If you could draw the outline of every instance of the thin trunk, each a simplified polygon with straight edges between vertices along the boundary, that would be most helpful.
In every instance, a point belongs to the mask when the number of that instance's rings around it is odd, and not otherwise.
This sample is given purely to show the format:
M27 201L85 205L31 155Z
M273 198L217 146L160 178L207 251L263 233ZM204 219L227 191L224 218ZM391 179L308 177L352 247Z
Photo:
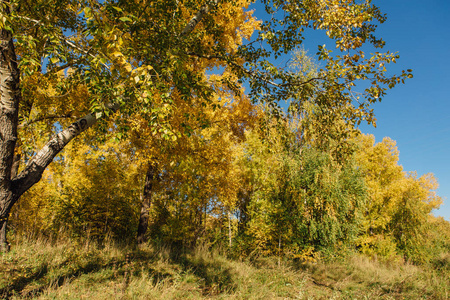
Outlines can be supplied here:
M203 202L204 202L203 207L203 233L201 234L206 235L207 227L207 206L206 197Z
M148 165L142 197L140 217L139 219L137 235L137 243L139 244L143 243L147 241L146 236L147 231L148 227L149 217L149 213L152 202L153 184L154 181L157 177L157 167L155 163L150 162Z
M231 221L231 214L229 210L228 211L228 228L229 244L229 248L233 247L232 246L232 238Z
M278 247L278 265L280 268L281 264L281 233L279 234Z
M252 192L251 190L243 189L239 192L238 212L239 211L237 228L238 234L244 233L247 227L248 221L249 223L250 218L248 210L248 206L251 198Z

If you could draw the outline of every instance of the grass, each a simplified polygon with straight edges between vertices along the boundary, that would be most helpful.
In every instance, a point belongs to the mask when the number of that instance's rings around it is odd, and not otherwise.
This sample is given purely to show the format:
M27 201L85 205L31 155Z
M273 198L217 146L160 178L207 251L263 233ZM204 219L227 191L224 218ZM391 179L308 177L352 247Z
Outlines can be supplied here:
M41 240L24 240L13 243L11 253L0 254L0 298L11 299L195 299L450 299L450 272L448 268L435 269L430 267L420 267L405 263L379 261L355 254L344 258L312 263L304 263L284 261L279 266L277 258L260 258L249 261L231 260L217 251L211 251L201 247L182 255L177 255L166 248L155 249L149 246L137 247L119 247L110 243L103 247L98 247L92 243L86 242L82 244L71 241L61 241L52 243ZM448 255L441 260L448 263Z

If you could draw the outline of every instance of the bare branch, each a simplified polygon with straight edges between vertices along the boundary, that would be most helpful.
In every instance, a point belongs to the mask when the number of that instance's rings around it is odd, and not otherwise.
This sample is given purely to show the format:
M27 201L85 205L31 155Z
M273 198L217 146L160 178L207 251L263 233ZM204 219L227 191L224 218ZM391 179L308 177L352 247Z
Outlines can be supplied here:
M31 19L31 18L23 16L16 16L21 19L22 19L35 23L35 25L38 25L42 22L39 20Z

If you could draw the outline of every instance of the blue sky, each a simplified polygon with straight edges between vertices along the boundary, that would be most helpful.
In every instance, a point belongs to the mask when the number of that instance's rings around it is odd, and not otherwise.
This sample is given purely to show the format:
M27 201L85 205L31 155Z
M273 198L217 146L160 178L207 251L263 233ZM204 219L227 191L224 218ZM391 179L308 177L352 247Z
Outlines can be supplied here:
M430 0L426 1L410 0L397 0L387 1L373 0L372 3L379 7L383 13L387 13L387 21L379 25L376 34L385 40L386 44L384 51L399 52L400 58L395 65L389 65L389 70L394 74L400 74L402 70L413 69L414 78L409 80L403 85L399 85L388 92L381 102L373 105L377 121L377 128L363 124L360 128L364 133L374 134L378 143L387 136L396 141L400 154L400 163L406 171L417 171L419 176L432 172L437 178L440 186L437 192L443 198L444 202L440 209L433 213L450 221L450 90L450 0ZM332 49L332 41L323 39L320 34L308 34L303 47L312 55L316 53L318 44L327 44L327 48ZM257 4L252 7L257 18L261 19L265 18L261 4Z
M396 141L400 154L400 163L406 171L416 171L420 175L431 172L435 174L440 184L437 194L444 198L444 202L440 209L435 211L435 215L439 215L450 221L450 90L450 0L431 0L427 1L409 0L395 0L393 1L374 1L388 17L387 21L379 26L377 32L386 42L385 49L399 52L401 58L393 69L397 72L402 69L413 69L414 78L407 81L405 85L398 86L389 92L381 103L377 103L374 107L377 119L377 129L367 126L361 126L362 132L374 134L377 141L381 141L383 137L388 136Z

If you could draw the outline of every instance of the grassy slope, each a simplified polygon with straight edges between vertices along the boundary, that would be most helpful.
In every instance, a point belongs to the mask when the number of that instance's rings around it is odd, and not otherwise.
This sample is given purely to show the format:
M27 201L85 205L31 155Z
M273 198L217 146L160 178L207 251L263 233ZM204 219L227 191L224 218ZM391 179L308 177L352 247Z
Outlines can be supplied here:
M60 242L55 245L38 241L26 241L13 245L12 252L0 255L0 298L15 299L27 298L48 299L450 299L450 273L449 269L438 271L405 264L379 262L355 255L338 261L313 263L296 265L287 261L278 266L277 259L271 258L261 258L251 262L230 260L219 254L200 249L178 257L173 257L168 250L146 248L136 249L108 246L101 249L88 243L81 245L70 242Z

